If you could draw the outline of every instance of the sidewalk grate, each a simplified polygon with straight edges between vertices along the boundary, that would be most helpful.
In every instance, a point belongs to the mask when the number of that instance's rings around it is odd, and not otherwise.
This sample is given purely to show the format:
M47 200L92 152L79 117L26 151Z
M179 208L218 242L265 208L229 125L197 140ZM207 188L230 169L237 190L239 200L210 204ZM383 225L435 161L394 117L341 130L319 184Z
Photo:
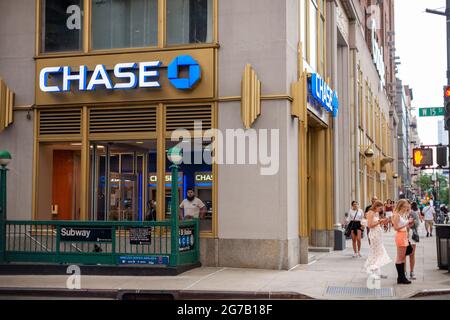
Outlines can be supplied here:
M361 287L334 287L332 286L327 288L326 294L332 296L360 297L394 297L394 292L393 288L372 289Z

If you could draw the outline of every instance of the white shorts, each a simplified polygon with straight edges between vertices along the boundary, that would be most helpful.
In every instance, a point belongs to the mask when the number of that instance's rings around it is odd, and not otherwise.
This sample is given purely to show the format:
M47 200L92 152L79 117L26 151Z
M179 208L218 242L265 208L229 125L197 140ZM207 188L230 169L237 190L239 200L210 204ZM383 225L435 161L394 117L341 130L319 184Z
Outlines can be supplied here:
M387 211L386 214L387 219L388 218L392 218L393 214L393 212L391 211Z

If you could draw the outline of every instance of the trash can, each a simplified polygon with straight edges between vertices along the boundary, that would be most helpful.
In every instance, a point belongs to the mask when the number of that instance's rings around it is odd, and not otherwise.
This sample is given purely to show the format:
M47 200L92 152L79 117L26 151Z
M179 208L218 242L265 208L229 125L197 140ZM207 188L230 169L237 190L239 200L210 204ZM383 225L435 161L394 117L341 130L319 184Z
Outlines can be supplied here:
M345 250L346 246L346 243L345 230L343 229L341 224L336 224L334 230L334 250L341 251Z
M450 271L450 265L449 261L450 253L450 225L446 224L436 224L436 229L437 254L438 265L439 269L446 269Z

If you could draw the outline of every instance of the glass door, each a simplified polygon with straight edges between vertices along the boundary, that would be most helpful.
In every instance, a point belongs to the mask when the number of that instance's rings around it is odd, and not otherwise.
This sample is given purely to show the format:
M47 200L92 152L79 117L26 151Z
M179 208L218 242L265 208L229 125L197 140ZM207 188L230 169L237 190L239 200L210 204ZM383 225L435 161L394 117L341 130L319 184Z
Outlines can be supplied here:
M92 212L91 219L99 221L141 221L145 219L151 206L146 203L150 201L148 198L148 185L144 182L149 178L145 167L150 166L149 159L150 149L144 143L132 142L104 142L92 143L91 148L91 208ZM151 142L147 142L148 146L151 147ZM152 162L151 168L156 167Z

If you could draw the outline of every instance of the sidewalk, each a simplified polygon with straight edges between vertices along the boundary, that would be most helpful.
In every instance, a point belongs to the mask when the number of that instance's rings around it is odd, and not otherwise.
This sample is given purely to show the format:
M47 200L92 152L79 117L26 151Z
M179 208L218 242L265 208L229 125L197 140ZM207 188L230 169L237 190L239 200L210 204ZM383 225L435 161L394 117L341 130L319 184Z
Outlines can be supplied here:
M308 265L300 265L288 271L261 270L224 268L198 268L174 277L163 277L159 276L145 277L123 277L81 276L81 289L124 290L168 290L185 291L229 292L258 294L259 293L296 293L319 299L403 299L408 298L425 290L450 290L450 272L437 269L436 250L436 238L422 238L417 250L415 271L417 279L410 285L396 285L397 276L394 263L396 251L394 240L394 232L384 234L384 241L386 249L393 263L383 268L383 274L388 275L388 279L382 281L381 289L390 291L393 296L377 297L371 297L357 292L352 295L346 296L332 293L329 287L353 288L367 291L367 275L363 270L363 266L368 254L368 249L367 237L362 240L362 258L352 258L351 240L347 241L347 250L328 253L315 254L314 260ZM67 276L0 276L0 288L41 288L66 289Z

